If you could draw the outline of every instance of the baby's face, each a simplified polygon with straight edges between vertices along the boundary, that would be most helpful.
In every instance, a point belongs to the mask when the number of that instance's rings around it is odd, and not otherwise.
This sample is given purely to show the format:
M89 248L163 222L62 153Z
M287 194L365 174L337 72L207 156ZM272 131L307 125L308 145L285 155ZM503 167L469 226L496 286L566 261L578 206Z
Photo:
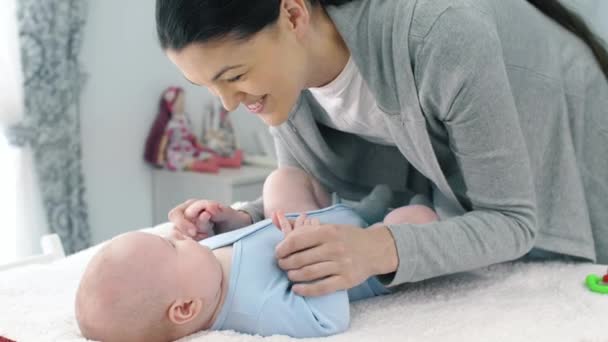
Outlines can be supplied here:
M216 257L209 248L182 234L176 233L171 237L163 237L153 236L157 239L158 245L155 249L156 252L163 253L169 269L174 271L175 284L178 296L198 296L204 299L205 303L211 303L215 301L217 296L219 296L222 277L222 269Z

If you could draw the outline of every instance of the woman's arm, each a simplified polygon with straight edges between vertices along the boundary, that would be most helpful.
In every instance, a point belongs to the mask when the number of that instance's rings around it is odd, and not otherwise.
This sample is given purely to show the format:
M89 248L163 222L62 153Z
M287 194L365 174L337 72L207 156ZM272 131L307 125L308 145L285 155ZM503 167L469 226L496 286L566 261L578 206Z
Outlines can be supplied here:
M487 15L470 8L454 8L446 11L439 17L417 50L414 61L415 75L421 105L426 115L442 122L448 134L450 147L464 180L466 193L472 204L472 211L460 216L422 226L409 224L388 226L396 240L401 265L392 279L383 279L389 285L417 281L445 274L468 270L520 257L532 248L537 230L535 189L529 158L518 114L502 54L501 42L493 22Z
M502 54L500 39L492 22L486 15L470 8L456 8L443 12L427 34L414 60L415 72L420 101L427 116L443 123L448 135L450 147L464 179L465 194L471 202L472 210L464 215L422 225L417 224L379 225L362 233L344 225L323 225L320 229L295 232L276 247L279 266L289 272L288 276L293 281L306 281L311 283L294 285L294 291L302 295L321 295L340 289L353 287L372 275L381 274L396 268L396 273L380 277L384 284L390 286L472 269L517 258L531 249L537 231L534 183L528 154ZM327 270L328 261L339 266L338 270ZM393 244L396 248L398 265L395 264Z

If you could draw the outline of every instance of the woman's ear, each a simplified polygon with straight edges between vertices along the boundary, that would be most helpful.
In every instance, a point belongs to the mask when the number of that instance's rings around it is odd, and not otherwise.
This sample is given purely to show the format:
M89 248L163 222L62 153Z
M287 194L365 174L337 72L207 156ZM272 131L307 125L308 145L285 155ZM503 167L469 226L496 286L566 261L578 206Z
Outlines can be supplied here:
M307 4L308 4L308 0L283 0L281 4L281 14L288 20L289 24L289 29L295 31L299 35L303 34L305 28L309 25L310 21L310 9Z
M171 322L177 325L182 325L190 322L196 318L202 312L203 306L203 301L200 299L190 299L192 300L184 301L178 300L173 303L170 308L168 312L168 317Z

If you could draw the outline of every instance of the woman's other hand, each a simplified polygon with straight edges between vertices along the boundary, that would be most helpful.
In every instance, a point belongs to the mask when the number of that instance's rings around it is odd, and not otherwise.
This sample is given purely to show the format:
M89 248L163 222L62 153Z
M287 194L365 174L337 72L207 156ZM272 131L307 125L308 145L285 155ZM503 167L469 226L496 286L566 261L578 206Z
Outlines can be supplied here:
M328 294L340 290L349 289L358 285L374 275L390 273L396 271L398 264L398 258L396 248L390 230L380 223L366 229L350 225L322 224L317 221L313 224L301 224L295 229L286 226L291 223L285 218L278 215L277 220L283 231L288 230L283 241L276 246L276 255L279 267L286 271L290 280L297 283L308 282L304 284L297 284L292 287L293 291L302 296L318 296Z

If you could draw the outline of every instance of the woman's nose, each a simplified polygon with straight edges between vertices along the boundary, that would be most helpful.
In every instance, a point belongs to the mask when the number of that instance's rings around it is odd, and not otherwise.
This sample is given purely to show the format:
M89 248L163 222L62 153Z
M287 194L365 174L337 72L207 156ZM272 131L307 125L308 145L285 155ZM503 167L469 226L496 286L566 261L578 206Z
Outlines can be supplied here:
M221 98L222 104L225 110L229 112L236 110L239 104L239 102L237 101L233 101L223 96L219 97Z
M218 88L215 93L221 100L222 104L224 108L225 109L230 112L235 110L239 107L240 102L238 94L230 90L226 89L219 90Z

